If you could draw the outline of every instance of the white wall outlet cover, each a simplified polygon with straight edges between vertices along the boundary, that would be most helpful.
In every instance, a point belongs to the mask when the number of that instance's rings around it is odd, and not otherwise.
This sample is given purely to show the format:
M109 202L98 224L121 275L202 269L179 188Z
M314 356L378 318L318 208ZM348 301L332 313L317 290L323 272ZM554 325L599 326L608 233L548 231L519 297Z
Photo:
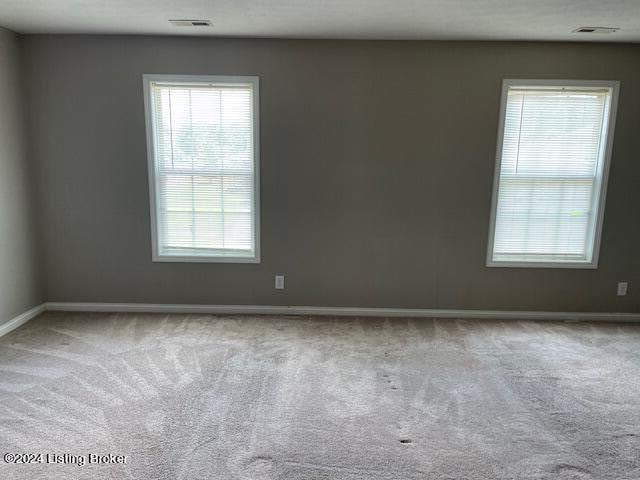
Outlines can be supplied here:
M284 286L285 279L284 275L276 275L275 278L275 288L278 289L282 289L286 288Z
M626 282L619 282L618 284L617 291L617 295L620 296L626 296L628 288L628 283Z

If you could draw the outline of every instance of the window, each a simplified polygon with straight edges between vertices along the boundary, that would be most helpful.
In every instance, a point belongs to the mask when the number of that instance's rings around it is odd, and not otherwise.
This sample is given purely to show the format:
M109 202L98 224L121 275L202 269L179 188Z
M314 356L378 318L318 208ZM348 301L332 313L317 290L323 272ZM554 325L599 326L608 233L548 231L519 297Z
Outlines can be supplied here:
M612 145L618 82L504 80L503 89L487 266L596 268L603 215L607 175Z
M144 80L152 227L153 261L204 262L259 262L258 77L161 76L145 75Z

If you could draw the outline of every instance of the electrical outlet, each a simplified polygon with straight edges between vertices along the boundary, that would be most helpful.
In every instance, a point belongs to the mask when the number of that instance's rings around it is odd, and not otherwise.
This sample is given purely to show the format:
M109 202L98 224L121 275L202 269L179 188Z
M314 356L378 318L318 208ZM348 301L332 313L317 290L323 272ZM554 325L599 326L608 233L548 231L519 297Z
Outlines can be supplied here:
M285 277L284 275L276 274L275 277L275 289L280 289L280 290L285 288L284 281L285 283Z
M626 282L619 282L617 288L617 295L620 296L626 296L627 294L628 287L628 283Z

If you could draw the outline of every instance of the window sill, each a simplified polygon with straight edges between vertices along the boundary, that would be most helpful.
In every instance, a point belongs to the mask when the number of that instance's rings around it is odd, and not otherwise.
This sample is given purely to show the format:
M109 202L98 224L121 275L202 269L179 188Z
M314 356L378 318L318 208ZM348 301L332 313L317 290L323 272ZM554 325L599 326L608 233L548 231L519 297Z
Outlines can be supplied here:
M259 256L251 257L236 257L214 256L199 256L197 255L191 256L159 255L155 255L151 258L153 262L164 263L215 263L260 264L261 260Z
M598 267L597 262L591 261L593 262L547 261L502 261L488 260L485 267L496 268L529 268L574 269L597 269Z

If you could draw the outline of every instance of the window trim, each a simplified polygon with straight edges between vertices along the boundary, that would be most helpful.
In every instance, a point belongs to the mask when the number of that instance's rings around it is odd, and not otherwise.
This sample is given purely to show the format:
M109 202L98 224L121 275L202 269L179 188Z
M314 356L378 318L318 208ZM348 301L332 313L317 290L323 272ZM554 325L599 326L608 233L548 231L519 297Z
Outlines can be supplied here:
M150 205L152 256L152 262L203 263L244 263L257 264L261 263L260 235L261 230L260 213L260 111L259 76L198 75L152 74L143 74L143 84L147 149L147 161ZM152 121L153 115L153 108L151 100L151 86L152 82L168 82L232 84L236 83L251 84L253 89L253 109L254 185L253 211L254 223L254 255L250 257L240 256L173 255L160 255L157 219L157 197L156 193L154 125Z
M620 81L580 80L561 79L557 80L539 79L504 79L502 84L495 164L488 239L486 263L486 267L539 268L589 269L596 269L598 266L609 173L614 136ZM514 261L494 260L493 255L498 197L502 156L507 99L509 87L519 87L517 86L549 87L594 88L598 87L611 89L606 143L604 151L601 182L598 194L598 210L596 220L594 225L593 250L591 261L544 261L540 262L530 261Z

